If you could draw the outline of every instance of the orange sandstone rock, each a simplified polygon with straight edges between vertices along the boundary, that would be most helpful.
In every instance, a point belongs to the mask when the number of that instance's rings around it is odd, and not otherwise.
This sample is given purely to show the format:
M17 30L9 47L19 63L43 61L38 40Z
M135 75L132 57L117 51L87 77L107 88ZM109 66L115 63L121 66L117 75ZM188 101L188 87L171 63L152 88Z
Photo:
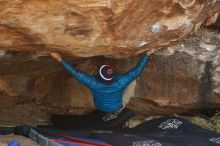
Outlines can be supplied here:
M141 53L148 49L157 48L175 44L187 35L195 31L204 23L207 18L210 20L205 23L212 22L210 18L220 10L220 2L212 0L127 0L40 0L0 0L0 47L2 50L15 51L47 51L45 52L55 51L62 52L71 56L76 56L85 57L103 55L115 58L133 56Z

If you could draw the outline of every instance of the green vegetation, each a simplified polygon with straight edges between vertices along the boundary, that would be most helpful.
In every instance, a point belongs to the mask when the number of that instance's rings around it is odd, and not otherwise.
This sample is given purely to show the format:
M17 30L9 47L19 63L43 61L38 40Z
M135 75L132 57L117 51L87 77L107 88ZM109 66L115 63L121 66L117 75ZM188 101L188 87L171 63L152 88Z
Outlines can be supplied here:
M216 111L216 112L213 117L209 118L204 117L200 116L196 116L189 118L190 122L191 122L197 125L210 130L214 131L218 133L220 133L220 111Z

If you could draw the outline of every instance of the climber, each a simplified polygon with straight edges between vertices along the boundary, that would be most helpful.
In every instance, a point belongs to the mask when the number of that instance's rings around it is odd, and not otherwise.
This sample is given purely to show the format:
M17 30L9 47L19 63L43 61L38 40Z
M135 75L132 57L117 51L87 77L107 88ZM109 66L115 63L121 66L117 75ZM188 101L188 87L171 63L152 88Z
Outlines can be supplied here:
M137 66L125 73L124 74L116 75L110 65L102 65L99 70L98 78L95 76L91 76L88 74L77 69L66 61L67 60L62 59L60 55L54 52L49 54L55 59L62 65L64 69L68 71L71 76L86 86L92 91L93 99L95 105L98 110L92 112L87 115L81 116L73 115L75 116L61 115L52 115L52 122L62 127L67 127L71 125L74 125L78 127L81 125L82 127L89 126L94 126L102 128L106 126L109 127L119 125L121 124L134 115L131 110L123 107L122 100L123 93L127 86L140 75L149 59L149 57L155 50L146 51L146 55L143 55Z

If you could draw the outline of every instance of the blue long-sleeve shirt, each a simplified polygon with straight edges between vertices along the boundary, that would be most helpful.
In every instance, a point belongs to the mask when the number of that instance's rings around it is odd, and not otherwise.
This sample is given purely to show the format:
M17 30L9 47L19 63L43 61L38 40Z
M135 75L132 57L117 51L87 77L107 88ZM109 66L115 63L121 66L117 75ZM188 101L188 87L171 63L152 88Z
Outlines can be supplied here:
M136 67L123 74L117 75L115 76L113 81L107 84L102 82L98 80L97 79L96 77L88 75L88 74L77 69L67 62L67 61L63 60L60 62L64 69L68 71L74 78L86 86L92 91L94 104L95 104L96 108L102 111L107 112L112 112L117 111L121 106L122 108L122 98L124 91L129 84L131 82L139 76L142 72L146 63L149 61L149 57L146 55L144 55L139 62Z

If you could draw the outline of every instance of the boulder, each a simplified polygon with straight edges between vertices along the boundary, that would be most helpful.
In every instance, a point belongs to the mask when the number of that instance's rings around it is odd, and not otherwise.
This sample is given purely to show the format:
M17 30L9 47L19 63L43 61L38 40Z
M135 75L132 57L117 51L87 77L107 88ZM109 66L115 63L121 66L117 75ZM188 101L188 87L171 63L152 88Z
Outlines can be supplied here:
M220 9L220 2L215 0L155 0L86 0L24 0L2 0L0 3L1 14L0 12L0 45L1 49L9 51L30 51L34 52L39 51L45 52L58 51L70 56L89 57L103 55L114 58L133 56L141 53L149 49L173 45L180 41L189 34L197 30L202 24L206 25L214 23Z
M123 97L123 104L134 110L146 114L159 115L182 114L190 111L213 110L220 108L220 49L219 20L220 1L212 0L118 0L56 0L1 0L0 5L0 99L0 123L25 123L25 121L34 122L49 120L49 115L55 113L64 114L68 113L75 114L83 114L95 109L90 91L64 71L61 66L47 54L52 51L58 52L77 68L95 76L100 65L108 63L112 65L117 73L123 73L136 65L141 55L147 50L157 48L149 63L140 77L130 84ZM23 118L16 113L23 113Z
M212 30L202 29L197 32L176 45L156 52L155 53L139 78L130 84L123 97L124 104L138 112L154 114L173 114L184 113L193 110L216 110L220 105L220 76L219 71L220 63L219 47L220 41L219 34ZM57 112L61 111L64 113L71 113L80 114L79 110L86 111L94 109L93 101L91 93L86 87L75 80L56 62L51 57L43 56L36 58L36 54L28 53L7 53L0 58L0 90L2 94L2 105L10 105L30 103L48 107L55 107ZM122 73L130 69L135 66L140 58L140 55L125 59L115 59L102 57L82 58L67 58L75 67L92 75L96 75L99 67L104 63L111 64L117 73Z

